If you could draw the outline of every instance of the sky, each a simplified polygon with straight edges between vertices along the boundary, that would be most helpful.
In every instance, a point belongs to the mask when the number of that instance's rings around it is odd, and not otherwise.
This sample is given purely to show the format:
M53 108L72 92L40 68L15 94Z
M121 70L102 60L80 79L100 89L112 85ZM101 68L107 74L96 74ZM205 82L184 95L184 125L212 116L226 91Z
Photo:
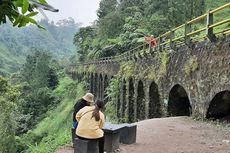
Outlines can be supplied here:
M91 25L92 22L97 19L97 17L96 12L99 7L100 0L46 0L47 2L47 3L56 8L59 9L59 12L54 12L44 11L49 20L56 22L59 20L64 19L70 17L74 18L75 22L80 23L82 23L82 26L86 26ZM38 19L45 18L40 14L38 17Z

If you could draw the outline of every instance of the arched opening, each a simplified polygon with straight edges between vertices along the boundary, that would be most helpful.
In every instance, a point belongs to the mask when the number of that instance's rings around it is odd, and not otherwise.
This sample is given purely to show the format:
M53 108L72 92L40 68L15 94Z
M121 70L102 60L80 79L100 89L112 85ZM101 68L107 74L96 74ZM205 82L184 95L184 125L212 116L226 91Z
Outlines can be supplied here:
M128 112L128 118L129 122L132 122L130 123L134 122L134 89L133 80L131 77L129 80L129 93L128 97L129 103L128 110L129 114Z
M107 93L105 92L107 92L106 89L107 88L109 84L108 80L108 76L106 75L105 74L104 83L104 92L103 90L104 94L104 102L107 103L108 101Z
M117 108L116 106L117 112L117 118L119 119L121 116L120 108L121 106L120 96L118 94L117 97Z
M158 85L154 82L152 82L150 86L149 95L150 100L149 103L149 118L154 118L161 117L161 107L159 94L158 89Z
M87 74L88 73L84 72L82 74L82 79L83 81L87 81Z
M90 92L93 93L94 83L93 73L91 73L90 76Z
M171 89L171 90L169 94L168 109L168 115L171 116L190 116L191 114L191 107L189 99L187 94L184 88L178 84Z
M82 81L83 79L83 73L80 73L79 76L79 80Z
M123 90L122 96L123 94L122 99L123 103L122 104L122 117L126 116L125 115L126 105L127 104L126 100L127 90L126 85L126 81L124 78L123 83L122 87L123 89L122 92Z
M103 78L101 73L99 76L99 86L98 84L99 88L98 93L98 98L101 99L103 98L102 94L103 96Z
M140 81L139 80L138 85L137 94L138 92L137 99L137 120L144 120L145 118L145 99L144 86L142 81Z
M219 93L215 95L210 104L206 115L206 118L211 119L219 119L226 120L224 119L230 120L230 91L228 90L220 92Z
M94 79L94 92L93 93L95 97L97 97L97 93L98 87L97 88L98 84L98 76L96 72Z

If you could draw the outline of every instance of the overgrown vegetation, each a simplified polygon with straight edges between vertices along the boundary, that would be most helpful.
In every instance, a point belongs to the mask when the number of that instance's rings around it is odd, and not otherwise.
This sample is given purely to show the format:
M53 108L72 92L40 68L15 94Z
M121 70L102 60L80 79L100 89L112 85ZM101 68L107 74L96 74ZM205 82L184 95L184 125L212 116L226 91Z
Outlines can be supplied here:
M118 106L117 107L118 97L120 94L120 81L119 77L116 77L111 80L109 85L106 90L107 95L111 98L110 99L107 103L105 107L106 107L105 113L107 118L106 120L113 123L117 123L118 121L117 114L118 114L117 110Z
M70 143L71 139L70 129L72 124L72 111L75 100L79 98L84 94L85 90L85 86L81 83L77 83L67 77L65 77L60 80L59 86L54 90L52 94L61 101L59 105L51 110L47 113L47 117L42 120L34 129L29 131L20 138L18 136L18 150L22 150L26 149L26 152L31 153L31 152L38 153L47 153L52 152L61 146L67 143Z
M129 61L127 62L123 62L120 67L119 75L125 77L127 79L130 77L134 76L135 72L135 66L136 68L135 63L134 61Z
M16 151L16 146L15 133L16 125L15 114L17 105L17 101L20 94L20 90L19 86L14 86L9 84L9 83L5 78L1 77L0 78L0 117L1 115L0 122L0 138L1 136L0 143L0 152L3 153L15 153Z
M188 60L185 64L184 67L185 74L188 76L192 74L190 73L192 73L198 69L198 63L197 58L195 55L190 58Z

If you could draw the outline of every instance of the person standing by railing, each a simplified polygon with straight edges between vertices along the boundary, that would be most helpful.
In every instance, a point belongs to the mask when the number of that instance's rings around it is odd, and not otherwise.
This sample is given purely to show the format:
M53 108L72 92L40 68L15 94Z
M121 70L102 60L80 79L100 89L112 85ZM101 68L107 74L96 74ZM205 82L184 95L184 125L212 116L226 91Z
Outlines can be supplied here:
M149 37L145 36L144 38L145 38L146 43L150 45L151 48L154 48L157 44L156 39L155 41L154 35L152 35Z

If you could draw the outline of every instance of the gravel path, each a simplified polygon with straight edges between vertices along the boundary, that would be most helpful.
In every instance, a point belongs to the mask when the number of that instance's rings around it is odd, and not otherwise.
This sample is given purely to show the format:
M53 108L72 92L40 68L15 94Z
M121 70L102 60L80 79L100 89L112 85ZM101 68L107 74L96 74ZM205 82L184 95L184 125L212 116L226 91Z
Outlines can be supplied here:
M137 143L131 145L127 145L121 144L120 147L120 152L123 153L230 153L230 128L219 126L204 122L199 121L195 121L190 118L184 117L171 117L169 118L161 118L146 120L137 123ZM59 150L54 153L73 153L73 150L69 145L64 148Z

